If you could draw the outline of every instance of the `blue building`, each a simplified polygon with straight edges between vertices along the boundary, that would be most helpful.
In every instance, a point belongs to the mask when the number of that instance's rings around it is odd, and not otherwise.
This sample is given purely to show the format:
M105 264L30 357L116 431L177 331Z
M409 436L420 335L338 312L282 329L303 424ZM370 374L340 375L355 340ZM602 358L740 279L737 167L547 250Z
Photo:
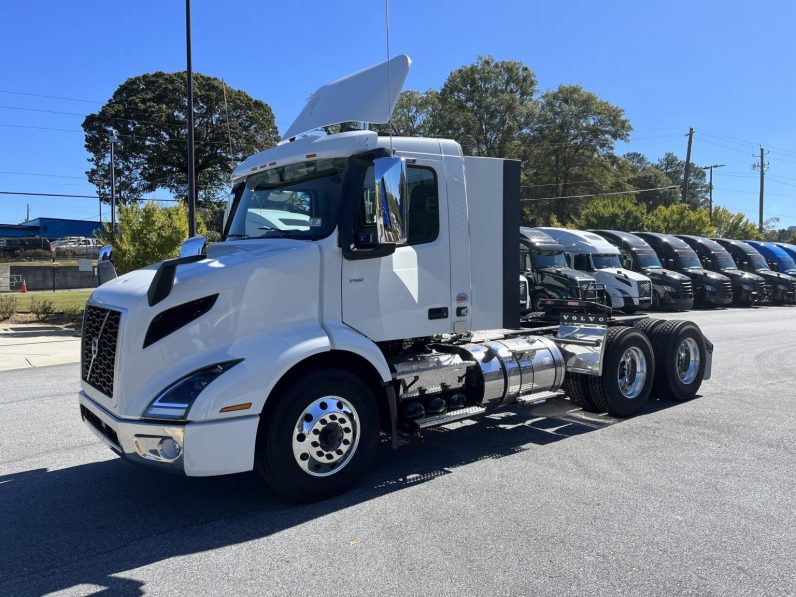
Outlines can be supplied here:
M28 221L21 224L0 224L0 237L40 237L52 240L70 236L93 237L101 228L99 221L40 217Z

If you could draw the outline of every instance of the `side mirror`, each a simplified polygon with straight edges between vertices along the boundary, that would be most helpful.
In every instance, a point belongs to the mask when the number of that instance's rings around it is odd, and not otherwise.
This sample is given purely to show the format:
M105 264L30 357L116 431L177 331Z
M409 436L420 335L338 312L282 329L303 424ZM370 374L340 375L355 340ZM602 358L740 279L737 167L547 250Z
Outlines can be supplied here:
M113 249L112 245L106 245L101 248L98 255L97 264L97 269L98 285L101 285L117 277L117 273L112 258L112 253Z
M623 261L623 268L628 270L632 269L632 259L628 257L626 257Z
M206 244L206 237L202 236L196 236L187 239L182 243L179 256L180 258L196 256L205 254Z
M406 219L408 204L408 192L406 162L404 158L388 157L374 159L376 225L377 231L377 241L379 245L397 245L406 241Z
M778 270L778 264L775 262L770 262L769 265L770 269L775 272L779 271Z

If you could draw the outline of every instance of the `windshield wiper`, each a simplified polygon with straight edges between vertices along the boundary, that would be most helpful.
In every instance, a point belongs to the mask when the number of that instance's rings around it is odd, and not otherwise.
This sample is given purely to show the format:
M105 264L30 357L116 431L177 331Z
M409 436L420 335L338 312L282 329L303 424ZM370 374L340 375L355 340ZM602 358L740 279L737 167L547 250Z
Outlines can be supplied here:
M279 236L283 237L287 237L287 231L278 228L267 226L261 226L257 228L259 229L257 230L264 230L270 232L276 232L280 233Z
M235 238L241 239L245 239L252 238L245 234L228 234L226 238L228 239Z

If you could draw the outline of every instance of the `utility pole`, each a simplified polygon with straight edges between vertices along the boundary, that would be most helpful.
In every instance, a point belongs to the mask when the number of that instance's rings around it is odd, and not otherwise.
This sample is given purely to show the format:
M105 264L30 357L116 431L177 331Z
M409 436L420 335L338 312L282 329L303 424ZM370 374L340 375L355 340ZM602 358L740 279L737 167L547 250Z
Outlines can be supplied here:
M116 195L115 172L115 143L119 142L115 132L112 128L109 135L110 149L111 150L110 157L111 179L111 232L115 234L116 226L116 219L115 215L116 211Z
M29 204L30 203L26 204L26 220L24 221L29 222L30 220L30 208Z
M682 193L682 202L686 203L687 199L691 158L691 153L694 131L693 127L689 127L688 139L687 152L684 171L684 177Z
M724 164L716 164L708 166L702 167L703 170L709 170L709 211L710 223L713 224L713 201L712 197L713 185L713 169L716 168L724 167Z
M191 33L190 0L186 0L186 37L187 71L187 101L188 107L187 158L188 200L189 237L195 236L195 205L196 195L195 191L194 150L194 124L193 101L192 67L191 50Z
M765 168L764 163L764 149L761 145L760 150L760 166L759 164L760 175L759 208L759 232L763 233L764 195Z

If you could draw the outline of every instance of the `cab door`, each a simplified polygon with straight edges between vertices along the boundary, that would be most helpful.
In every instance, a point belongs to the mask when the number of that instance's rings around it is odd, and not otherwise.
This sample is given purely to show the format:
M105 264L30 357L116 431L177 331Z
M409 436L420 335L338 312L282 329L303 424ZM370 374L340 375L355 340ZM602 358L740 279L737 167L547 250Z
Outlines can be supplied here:
M392 255L354 260L343 259L342 276L342 310L343 322L375 341L379 341L428 336L451 332L454 316L451 295L451 277L444 164L441 160L426 156L412 160L407 167L408 196L406 244L398 245ZM360 198L362 203L354 235L365 234L375 211L372 207L375 196L374 170L372 165L366 168Z

